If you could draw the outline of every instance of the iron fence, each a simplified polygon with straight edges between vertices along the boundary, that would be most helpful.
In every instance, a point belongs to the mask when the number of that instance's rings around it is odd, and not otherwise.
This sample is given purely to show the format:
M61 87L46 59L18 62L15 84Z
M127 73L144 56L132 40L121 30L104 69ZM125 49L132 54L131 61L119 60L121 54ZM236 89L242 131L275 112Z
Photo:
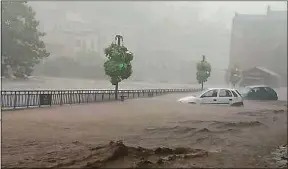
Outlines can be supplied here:
M1 91L1 109L3 110L8 109L27 108L47 106L58 105L73 104L90 103L111 101L115 101L115 90L40 90L30 91L24 90L22 91ZM169 93L184 92L196 92L202 89L146 89L142 90L118 90L118 98L125 97L125 99L144 97L150 97L157 96Z

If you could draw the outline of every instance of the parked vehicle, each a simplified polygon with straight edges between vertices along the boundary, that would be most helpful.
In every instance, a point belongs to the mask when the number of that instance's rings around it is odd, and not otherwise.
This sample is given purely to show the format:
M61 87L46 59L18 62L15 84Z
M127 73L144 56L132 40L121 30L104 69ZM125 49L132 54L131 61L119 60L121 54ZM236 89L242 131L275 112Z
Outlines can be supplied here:
M224 88L210 88L205 91L198 96L189 96L182 98L178 100L180 102L194 104L218 104L236 106L244 106L243 99L241 95L236 89Z
M251 100L278 100L278 96L275 90L268 86L260 85L256 86L246 86L244 89L240 90L241 94L242 95L244 99Z

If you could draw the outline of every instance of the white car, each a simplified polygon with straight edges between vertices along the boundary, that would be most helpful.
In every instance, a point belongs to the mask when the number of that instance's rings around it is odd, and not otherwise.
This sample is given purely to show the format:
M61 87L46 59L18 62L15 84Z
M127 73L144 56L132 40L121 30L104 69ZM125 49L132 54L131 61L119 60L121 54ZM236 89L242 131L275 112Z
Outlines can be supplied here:
M210 88L203 92L198 96L189 96L182 98L178 100L180 102L194 104L219 104L235 106L244 106L243 99L241 95L236 89L224 88Z

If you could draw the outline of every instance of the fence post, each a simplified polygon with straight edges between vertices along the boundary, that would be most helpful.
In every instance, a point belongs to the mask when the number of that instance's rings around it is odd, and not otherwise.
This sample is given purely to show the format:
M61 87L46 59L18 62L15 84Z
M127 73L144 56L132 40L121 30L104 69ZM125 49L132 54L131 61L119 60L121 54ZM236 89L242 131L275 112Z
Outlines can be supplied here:
M62 101L63 94L61 90L60 92L60 106L64 105L63 104L63 99Z
M3 95L1 90L1 101L0 99L1 105L1 110L4 106L3 103L4 98L3 100ZM4 95L5 97L5 93L3 91Z
M50 92L50 96L49 94L49 90L48 92L48 96L51 97L50 100L51 98L50 103L50 108L52 106L53 96L52 91Z
M41 98L40 94L41 96L41 91L37 91L37 95L36 93L37 97L38 99L39 97L39 107L41 107L41 103L40 96Z
M89 101L90 91L87 91L89 92L85 94L87 94L87 98L86 102L89 103Z
M15 90L14 95L14 105L13 106L15 110L16 107L17 97L16 92Z
M69 97L69 102L71 106L72 103L72 96L71 91L68 91Z
M80 91L76 92L78 93L78 97L79 101L78 101L80 105L81 101L81 97L79 96L83 96L82 95Z
M30 92L28 90L27 103L27 109L29 106L29 102L30 96Z
M97 100L97 92L93 93L95 94L94 98L94 102L98 101Z

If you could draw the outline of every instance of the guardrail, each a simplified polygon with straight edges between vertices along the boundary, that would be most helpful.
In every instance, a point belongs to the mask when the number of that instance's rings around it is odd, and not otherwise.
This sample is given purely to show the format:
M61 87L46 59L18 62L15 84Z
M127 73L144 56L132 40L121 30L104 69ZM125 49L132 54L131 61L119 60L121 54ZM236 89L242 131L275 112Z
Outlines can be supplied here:
M115 90L40 90L30 91L24 90L22 91L1 91L1 109L3 110L7 109L28 108L47 106L58 105L73 104L90 103L111 101L115 101ZM169 93L184 92L196 92L202 89L146 89L142 90L118 90L118 97L121 98L121 96L129 99L132 98L146 97L150 97L157 96Z

